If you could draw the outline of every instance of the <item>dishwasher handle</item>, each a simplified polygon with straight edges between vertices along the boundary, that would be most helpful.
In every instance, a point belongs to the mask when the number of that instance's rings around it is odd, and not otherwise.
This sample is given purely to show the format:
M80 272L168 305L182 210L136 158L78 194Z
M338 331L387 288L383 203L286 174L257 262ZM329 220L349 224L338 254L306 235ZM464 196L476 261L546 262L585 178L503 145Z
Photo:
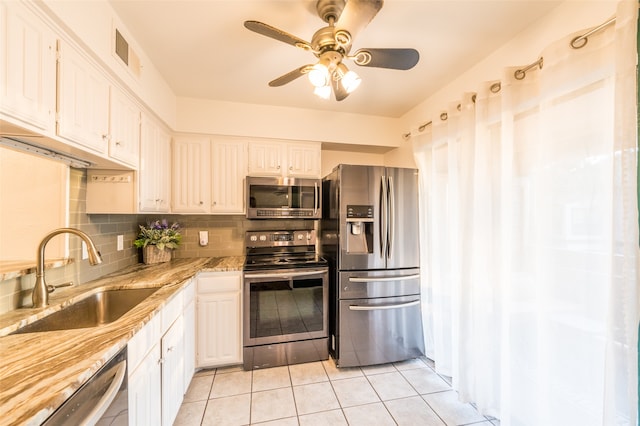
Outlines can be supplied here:
M420 300L415 300L409 302L397 304L373 305L350 305L348 310L357 311L366 311L383 310L398 309L405 308L418 305L420 304Z
M106 411L116 397L119 390L125 378L127 364L127 360L123 360L117 364L117 369L112 382L107 390L100 400L87 416L81 423L81 426L90 425L95 425Z

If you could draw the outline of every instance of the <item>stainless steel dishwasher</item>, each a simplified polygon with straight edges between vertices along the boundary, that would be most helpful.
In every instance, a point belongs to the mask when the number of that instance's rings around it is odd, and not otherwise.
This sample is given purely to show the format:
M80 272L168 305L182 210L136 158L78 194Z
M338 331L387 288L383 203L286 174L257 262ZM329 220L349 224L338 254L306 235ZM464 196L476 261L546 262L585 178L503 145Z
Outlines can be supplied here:
M114 425L128 425L127 363L127 347L125 346L120 352L113 357L68 399L45 421L42 425L95 425L96 423Z

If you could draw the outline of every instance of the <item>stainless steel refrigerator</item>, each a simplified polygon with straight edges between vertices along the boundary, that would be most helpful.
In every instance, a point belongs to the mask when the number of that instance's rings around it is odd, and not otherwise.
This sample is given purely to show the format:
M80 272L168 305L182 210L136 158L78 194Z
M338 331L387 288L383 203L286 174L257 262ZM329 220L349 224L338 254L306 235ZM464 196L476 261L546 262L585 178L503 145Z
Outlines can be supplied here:
M424 355L424 347L420 295L418 196L418 171L414 169L392 168L375 166L339 165L323 179L323 219L321 223L321 251L330 263L330 351L339 367L360 366L402 361Z

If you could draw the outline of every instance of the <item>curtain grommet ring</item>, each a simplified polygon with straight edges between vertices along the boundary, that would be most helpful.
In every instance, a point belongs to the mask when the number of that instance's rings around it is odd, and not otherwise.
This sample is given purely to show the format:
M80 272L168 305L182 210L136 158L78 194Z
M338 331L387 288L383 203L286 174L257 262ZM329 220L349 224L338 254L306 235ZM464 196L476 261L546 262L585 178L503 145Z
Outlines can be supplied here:
M588 38L583 36L577 36L571 40L570 45L573 49L579 49L585 46L588 42Z

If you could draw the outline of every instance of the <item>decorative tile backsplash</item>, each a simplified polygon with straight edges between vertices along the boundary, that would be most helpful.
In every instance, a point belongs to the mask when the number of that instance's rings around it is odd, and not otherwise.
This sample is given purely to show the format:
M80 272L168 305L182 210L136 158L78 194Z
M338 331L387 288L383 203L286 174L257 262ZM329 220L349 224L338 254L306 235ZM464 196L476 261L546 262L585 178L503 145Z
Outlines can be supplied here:
M47 283L53 285L72 281L77 284L93 280L141 261L141 254L132 244L138 233L138 226L157 219L166 219L171 223L176 222L180 224L183 237L181 246L173 252L176 258L237 256L244 254L244 233L249 230L314 229L314 222L301 220L247 220L243 215L175 215L159 213L155 214L86 214L86 199L87 177L86 170L71 169L70 178L69 211L69 226L82 230L92 238L103 258L103 263L96 266L90 266L87 260L81 260L81 240L73 236L69 239L70 255L75 261L66 266L47 270L46 275ZM24 306L31 305L31 290L35 282L35 273L0 282L0 314ZM209 244L204 247L199 246L199 231L209 231ZM124 235L124 250L116 251L117 235Z

